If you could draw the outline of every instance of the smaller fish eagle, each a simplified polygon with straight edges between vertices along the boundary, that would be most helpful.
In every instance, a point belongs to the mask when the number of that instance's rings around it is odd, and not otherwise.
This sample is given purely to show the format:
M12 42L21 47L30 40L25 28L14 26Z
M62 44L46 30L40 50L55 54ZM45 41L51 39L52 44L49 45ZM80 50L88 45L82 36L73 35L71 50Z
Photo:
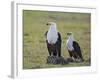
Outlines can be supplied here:
M59 32L57 31L56 27L57 27L56 23L52 22L48 22L47 25L48 27L49 25L49 30L45 33L46 39L47 48L50 56L56 56L61 57L61 44L62 40L61 42L61 36Z
M83 61L83 57L81 51L81 49L77 41L75 41L75 40L72 33L70 32L68 33L67 34L68 38L66 42L67 47L69 54L70 57L75 61Z

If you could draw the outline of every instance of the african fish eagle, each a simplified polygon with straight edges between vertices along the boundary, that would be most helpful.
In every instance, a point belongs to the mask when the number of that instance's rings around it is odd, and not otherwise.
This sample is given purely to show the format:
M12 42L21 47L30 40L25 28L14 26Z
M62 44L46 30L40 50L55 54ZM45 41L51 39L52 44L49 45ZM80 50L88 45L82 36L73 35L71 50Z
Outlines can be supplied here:
M66 42L67 47L69 54L70 57L75 61L83 61L83 57L81 51L81 49L77 41L75 41L75 40L72 33L70 32L68 33L67 34L68 38Z
M49 30L45 33L46 39L47 48L50 56L56 56L60 57L61 55L61 44L62 40L61 42L61 36L59 32L57 31L56 27L57 27L56 23L52 22L49 22L45 25L49 26Z

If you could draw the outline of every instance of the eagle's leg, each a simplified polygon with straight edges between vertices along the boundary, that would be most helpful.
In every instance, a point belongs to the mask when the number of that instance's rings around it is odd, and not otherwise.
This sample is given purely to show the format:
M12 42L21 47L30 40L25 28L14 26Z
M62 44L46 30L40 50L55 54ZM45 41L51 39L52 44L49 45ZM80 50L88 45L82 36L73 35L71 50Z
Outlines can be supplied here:
M52 51L49 44L47 44L47 48L50 56L52 55Z
M51 51L49 47L48 50L50 57L52 52Z
M61 57L61 49L59 49L58 52L58 57Z
M76 52L74 51L72 51L73 55L74 61L77 61L78 60L78 56Z
M58 57L61 57L61 45L57 46L57 49Z
M73 54L72 56L73 53L72 52L68 50L70 58L71 57L72 58Z
M53 52L53 56L57 56L57 53L56 48Z
M73 54L75 52L73 51L68 50L69 54L70 57L72 61L71 62L75 61L75 58Z
M74 50L73 51L69 51L68 49L69 54L73 61L77 61L78 57L78 56Z

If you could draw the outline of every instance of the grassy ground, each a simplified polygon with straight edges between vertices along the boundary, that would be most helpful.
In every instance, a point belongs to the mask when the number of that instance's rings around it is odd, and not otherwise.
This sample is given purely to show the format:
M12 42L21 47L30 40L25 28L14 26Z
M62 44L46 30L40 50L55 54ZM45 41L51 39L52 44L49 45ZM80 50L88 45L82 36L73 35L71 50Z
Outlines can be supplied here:
M90 64L89 60L90 56L90 33L91 35L90 28L90 16L92 15L85 13L66 13L52 12L34 11L30 11L24 10L23 13L23 45L23 69L43 68L58 67L70 67L85 66L89 66ZM66 33L69 32L73 32L75 38L79 43L81 47L83 56L85 60L84 62L78 63L70 63L66 65L58 65L46 64L46 59L48 55L48 52L46 46L45 37L44 35L46 31L47 31L49 27L46 26L46 23L50 21L53 21L57 23L57 28L60 33L61 33L62 41L62 56L66 57L65 58L69 57L69 55L67 51L66 44L66 40L67 38Z

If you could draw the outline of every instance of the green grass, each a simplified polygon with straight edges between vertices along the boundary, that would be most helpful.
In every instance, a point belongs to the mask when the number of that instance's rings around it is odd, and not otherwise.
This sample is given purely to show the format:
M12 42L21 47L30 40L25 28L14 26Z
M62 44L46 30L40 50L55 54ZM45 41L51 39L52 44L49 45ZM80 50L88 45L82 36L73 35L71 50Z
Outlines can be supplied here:
M90 49L91 49L90 46L91 46L90 41L91 41L90 38L91 31L90 26L90 19L91 15L87 13L70 13L58 12L54 12L38 11L24 10L23 13L23 40L24 38L23 45L23 69L29 69L42 68L59 67L69 67L86 66L90 66L90 64L89 59L91 54ZM62 53L61 55L65 58L69 57L69 53L67 52L66 45L66 40L67 38L66 33L69 32L73 32L75 38L79 43L81 47L83 56L85 60L84 62L78 63L70 63L66 65L58 65L46 64L46 59L49 54L48 53L45 40L45 36L44 35L46 31L47 31L49 27L46 26L46 23L50 21L53 21L57 23L57 28L60 33L61 33L62 41L62 46L61 51L62 49Z

